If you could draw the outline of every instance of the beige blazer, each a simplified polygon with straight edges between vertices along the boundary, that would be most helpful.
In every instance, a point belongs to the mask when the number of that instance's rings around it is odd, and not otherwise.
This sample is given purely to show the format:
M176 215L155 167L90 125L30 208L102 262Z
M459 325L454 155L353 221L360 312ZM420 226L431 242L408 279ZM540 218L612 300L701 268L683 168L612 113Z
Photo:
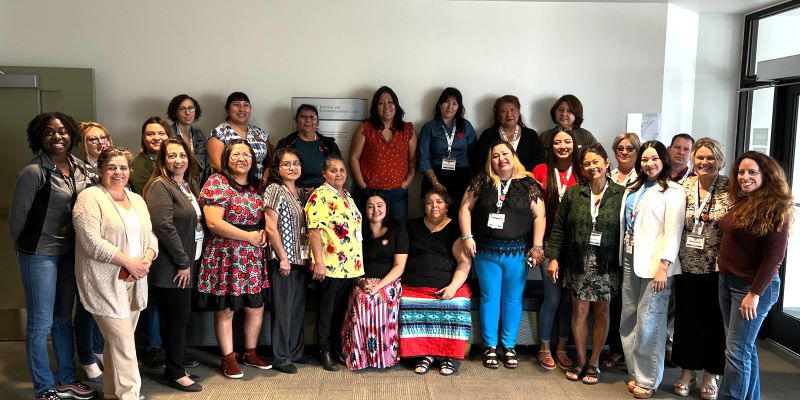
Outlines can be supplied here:
M80 298L86 310L95 315L122 319L130 317L130 312L144 309L147 305L147 279L140 279L134 283L134 298L128 299L125 281L118 279L119 270L123 267L110 263L117 252L127 252L126 224L116 207L109 193L100 184L80 192L73 210L73 221L76 233L75 260L75 271ZM127 196L141 221L142 229L139 239L141 247L144 251L149 248L158 252L157 239L153 233L147 206L142 197L126 189Z

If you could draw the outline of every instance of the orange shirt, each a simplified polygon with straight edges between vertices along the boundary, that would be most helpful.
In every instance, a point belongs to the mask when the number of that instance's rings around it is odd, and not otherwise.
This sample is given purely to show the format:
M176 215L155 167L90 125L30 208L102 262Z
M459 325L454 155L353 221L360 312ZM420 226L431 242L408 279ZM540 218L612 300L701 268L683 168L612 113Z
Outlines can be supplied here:
M405 123L403 131L395 131L391 140L387 142L379 129L375 128L366 120L363 124L364 129L365 141L360 160L361 172L367 188L386 190L399 188L408 175L409 167L409 144L413 134L413 125L409 122Z

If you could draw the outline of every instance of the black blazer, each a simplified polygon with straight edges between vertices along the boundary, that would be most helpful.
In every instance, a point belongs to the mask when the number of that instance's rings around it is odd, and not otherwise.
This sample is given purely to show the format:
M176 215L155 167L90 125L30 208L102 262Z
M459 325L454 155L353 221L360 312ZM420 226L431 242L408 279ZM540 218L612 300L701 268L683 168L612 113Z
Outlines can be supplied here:
M177 284L172 281L178 269L191 268L192 285L194 285L196 276L196 264L194 258L196 249L195 230L198 220L196 212L190 201L175 183L164 179L158 179L149 187L145 198L150 215L154 234L158 238L159 250L159 256L153 261L148 278L148 283L156 287L169 288L177 288Z
M522 127L521 132L521 137L517 149L517 154L520 161L528 172L532 171L535 166L546 161L545 150L536 131L530 128ZM492 144L500 140L499 127L495 125L483 131L480 136L476 144L471 163L476 173L483 171Z

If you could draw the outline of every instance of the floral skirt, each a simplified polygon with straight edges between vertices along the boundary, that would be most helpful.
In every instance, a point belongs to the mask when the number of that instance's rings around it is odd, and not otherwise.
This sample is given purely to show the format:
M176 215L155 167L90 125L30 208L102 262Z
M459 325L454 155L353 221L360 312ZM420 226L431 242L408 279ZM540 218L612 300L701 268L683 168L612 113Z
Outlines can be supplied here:
M342 329L342 339L343 353L347 366L351 370L358 370L370 367L381 368L388 368L396 364L399 359L398 319L399 311L399 305L402 289L399 279L383 287L377 294L366 294L358 286L354 286L349 300L347 312ZM381 279L373 278L366 279L373 283L378 283Z
M610 301L612 297L619 293L621 287L622 275L620 271L602 273L598 271L595 253L590 251L586 254L584 269L583 273L577 273L567 270L565 276L564 283L564 287L568 289L572 295L579 300L592 302L603 301Z
M434 294L439 288L414 287L403 285L403 295L400 302L400 353L401 357L437 356L458 359L463 359L466 346L471 334L471 308L470 303L472 295L468 285L464 284L457 291L453 298L448 300L441 300Z

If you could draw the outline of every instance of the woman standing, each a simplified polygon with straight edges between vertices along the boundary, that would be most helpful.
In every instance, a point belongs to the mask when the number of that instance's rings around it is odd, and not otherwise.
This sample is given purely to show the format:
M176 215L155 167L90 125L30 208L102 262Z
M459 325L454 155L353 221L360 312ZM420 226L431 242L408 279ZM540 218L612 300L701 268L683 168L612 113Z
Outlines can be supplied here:
M149 180L155 167L155 160L161 145L169 136L170 129L168 123L159 117L150 117L142 124L141 147L140 152L131 164L131 176L132 190L137 194L142 195L144 187Z
M337 154L326 157L324 174L325 182L313 192L305 206L312 260L313 279L320 282L320 302L317 323L317 337L320 348L320 359L324 369L331 371L339 370L335 362L339 357L338 353L342 347L341 331L348 299L354 278L358 278L364 275L362 248L362 216L350 195L343 187L347 174L343 160Z
M570 370L573 366L572 360L568 357L566 349L570 334L572 305L570 296L564 294L563 275L554 282L546 277L546 271L542 270L542 283L544 291L544 299L539 315L540 339L540 349L538 355L538 361L543 368L553 370L557 366L564 370ZM581 169L578 153L575 149L574 138L570 132L560 131L552 138L547 155L547 162L536 166L532 172L533 177L544 188L545 206L547 218L545 234L545 239L549 236L560 203L568 188L581 181ZM555 360L551 354L550 337L555 319L558 318L558 340Z
M300 154L291 148L283 148L276 151L270 170L270 183L267 187L264 196L266 220L266 231L272 250L272 256L268 262L269 273L273 298L271 316L273 360L272 367L279 371L292 374L298 372L294 362L305 362L301 351L303 344L303 322L306 300L306 283L309 253L307 227L303 205L305 201L305 193L295 185L304 172Z
M366 215L369 223L364 231L364 276L356 281L350 299L342 333L343 341L343 354L349 370L358 370L370 367L381 368L388 368L396 364L399 359L398 317L400 297L402 292L400 278L403 273L408 255L408 236L404 225L397 224L393 219L387 219L387 202L384 195L377 193L369 194L366 200Z
M455 204L460 205L467 187L472 176L472 169L470 163L470 157L476 142L476 133L470 122L464 118L465 112L461 93L457 88L448 87L441 94L434 109L434 119L428 122L422 127L419 137L419 168L425 176L422 183L422 193L427 193L432 187L446 191L451 195ZM450 217L455 217L458 209L454 208Z
M211 174L211 168L206 143L206 138L202 131L193 125L201 118L202 110L197 100L186 94L181 94L174 97L167 106L167 117L174 122L170 125L171 131L171 137L176 137L184 141L188 145L192 155L196 162L196 166L191 172L193 177L202 186Z
M469 275L470 265L469 256L461 240L458 225L446 215L452 201L447 193L433 188L425 195L424 218L409 220L409 255L403 276L402 295L400 306L400 357L405 358L420 358L414 373L421 375L426 374L437 357L440 361L440 374L447 376L457 372L458 364L455 360L464 358L467 344L471 334L471 291L466 281Z
M150 216L145 201L138 195L127 190L130 169L126 152L118 148L111 147L104 150L99 157L100 184L86 189L78 197L73 214L77 239L76 252L76 275L81 302L94 317L105 339L103 392L106 396L115 395L119 400L139 400L141 388L141 381L135 347L134 331L141 311L147 306L148 298L147 278L153 261L158 254L158 240L152 232Z
M270 156L274 150L269 140L269 134L262 129L249 123L251 112L251 104L248 96L241 92L233 92L227 98L225 108L227 114L226 120L211 131L207 144L210 167L216 172L221 172L228 161L220 159L224 149L233 139L243 139L248 143L254 155L252 162L254 166L256 179L261 181L264 173L269 167Z
M578 98L571 94L566 94L557 99L550 110L550 115L552 120L557 126L541 133L540 137L542 144L545 148L549 148L552 142L553 137L560 131L566 131L572 133L575 140L575 147L578 150L587 145L598 142L594 136L587 130L581 127L584 121L582 104Z
M203 188L199 198L207 227L212 232L206 243L198 278L199 306L214 309L215 331L222 355L221 370L226 377L236 379L243 377L243 373L238 364L233 348L232 325L234 312L244 310L244 343L245 349L242 361L246 365L261 369L272 368L255 352L263 318L263 311L268 283L263 250L267 243L264 227L264 203L259 180L256 176L255 154L245 139L231 139L224 148L221 159L225 161L222 171L211 175Z
M620 333L630 378L628 388L635 398L651 398L663 377L668 304L674 275L679 274L681 270L678 254L684 222L686 198L683 188L669 179L671 161L665 146L657 141L649 141L644 143L637 159L637 180L628 187L625 193L620 214L620 233L622 240L620 251L623 269L622 306Z
M490 150L494 143L501 140L509 142L516 153L519 160L527 171L531 170L537 165L545 161L545 150L536 131L525 126L520 110L521 106L518 97L511 95L505 95L498 98L493 105L493 115L494 121L492 126L482 132L476 144L471 164L474 171L479 172L488 158Z
M764 319L772 306L778 299L780 292L780 279L778 272L786 253L789 233L793 218L792 210L793 200L783 169L775 160L759 152L747 151L736 159L732 171L736 178L730 180L729 193L733 208L720 220L722 239L718 260L719 274L720 305L726 332L726 362L718 396L725 399L758 399L760 395L759 362L755 344L756 336Z
M597 384L600 378L599 359L603 347L599 345L592 346L592 352L587 364L586 355L586 341L588 334L588 322L590 310L593 318L592 343L604 343L609 329L609 301L620 291L621 277L618 261L619 239L619 214L624 187L608 181L607 174L610 163L605 149L597 142L584 147L581 152L581 166L586 182L568 189L559 207L549 239L546 255L549 260L548 279L556 283L563 268L564 284L572 296L572 327L577 350L577 365L566 373L567 379L575 381L580 379L586 384Z
M190 173L196 166L189 144L179 138L169 138L162 144L157 156L156 168L151 179L145 187L144 194L149 210L154 233L158 239L161 250L160 256L155 259L148 275L148 284L153 295L159 313L160 331L165 352L165 363L164 376L169 386L182 391L191 392L201 391L202 387L193 380L183 367L186 331L192 307L192 293L197 270L196 263L202 253L203 233L201 210L196 197L198 188Z
M29 146L35 156L18 174L8 215L8 220L20 270L27 311L26 336L26 349L27 363L37 398L50 400L59 398L57 394L84 399L92 398L97 392L76 381L76 368L74 363L72 313L76 292L74 248L75 236L71 215L76 197L89 183L82 163L70 154L74 138L78 137L78 127L73 117L57 112L39 114L28 123L27 134ZM48 335L50 333L57 362L55 377L49 367Z
M519 161L510 143L501 140L491 147L489 157L485 162L485 172L473 180L462 202L459 218L463 243L470 256L474 257L475 270L480 284L480 313L483 344L485 348L483 364L488 368L498 368L497 346L498 342L498 328L500 328L500 341L504 348L504 364L506 368L517 368L518 362L515 345L522 314L522 297L528 273L524 259L528 252L537 265L544 260L543 242L545 219L544 204L540 188ZM529 253L526 241L533 229L533 243Z
M417 140L411 122L403 122L404 112L394 91L390 87L382 86L373 95L369 118L358 127L353 136L350 151L350 164L355 184L363 192L368 189L384 192L388 200L390 216L400 222L405 222L407 214L408 189L414 178L415 172ZM363 193L359 193L359 206L363 206Z

